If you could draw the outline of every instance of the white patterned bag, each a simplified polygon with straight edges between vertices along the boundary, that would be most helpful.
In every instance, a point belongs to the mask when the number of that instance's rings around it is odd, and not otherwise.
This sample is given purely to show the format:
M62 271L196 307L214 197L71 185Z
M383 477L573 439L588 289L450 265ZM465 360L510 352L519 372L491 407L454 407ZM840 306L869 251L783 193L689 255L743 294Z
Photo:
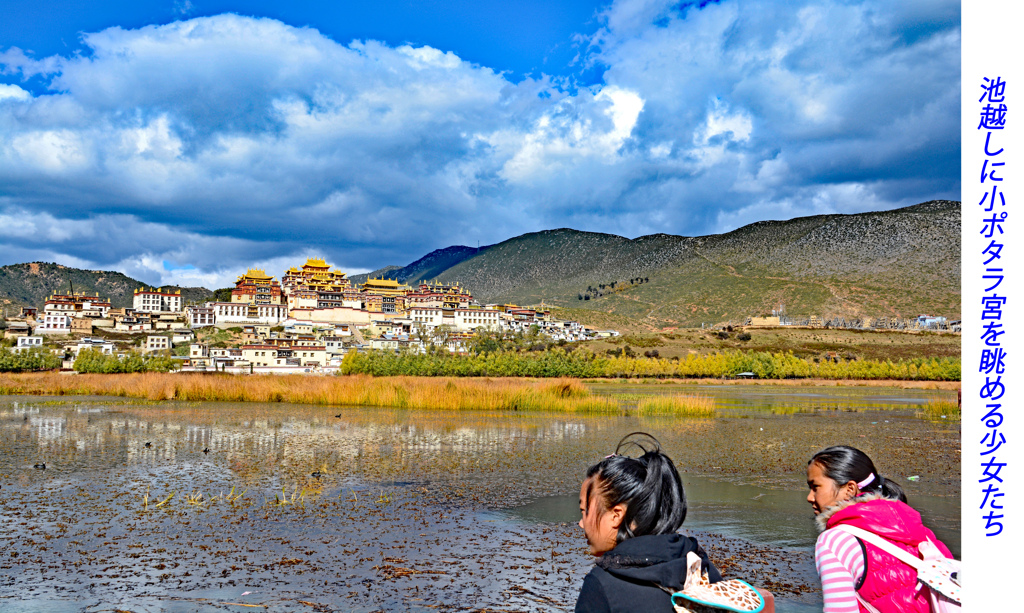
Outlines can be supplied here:
M701 557L690 551L687 555L687 573L683 589L672 594L672 603L676 613L698 613L707 609L724 610L739 613L758 613L764 608L764 600L754 588L742 580L734 579L710 583L707 573L703 573L701 569L702 564Z

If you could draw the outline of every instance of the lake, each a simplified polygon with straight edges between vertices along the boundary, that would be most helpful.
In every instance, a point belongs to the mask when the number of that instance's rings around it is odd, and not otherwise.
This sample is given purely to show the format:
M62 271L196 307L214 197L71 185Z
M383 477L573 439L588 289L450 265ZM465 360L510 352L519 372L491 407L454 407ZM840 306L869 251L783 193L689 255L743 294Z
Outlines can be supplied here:
M640 429L657 436L682 473L690 506L684 529L698 538L728 577L738 577L776 592L779 611L820 611L821 596L811 557L815 534L804 481L806 461L817 449L844 442L871 454L881 472L905 486L911 503L958 556L960 549L960 423L918 417L929 399L955 400L955 393L875 387L684 386L680 385L592 384L594 392L619 399L627 408L641 394L696 393L714 397L722 416L712 419L594 415L459 413L274 404L150 402L108 398L0 397L0 609L7 611L214 611L260 609L274 611L571 611L582 580L592 563L577 519L579 482L587 467L612 452L621 436Z

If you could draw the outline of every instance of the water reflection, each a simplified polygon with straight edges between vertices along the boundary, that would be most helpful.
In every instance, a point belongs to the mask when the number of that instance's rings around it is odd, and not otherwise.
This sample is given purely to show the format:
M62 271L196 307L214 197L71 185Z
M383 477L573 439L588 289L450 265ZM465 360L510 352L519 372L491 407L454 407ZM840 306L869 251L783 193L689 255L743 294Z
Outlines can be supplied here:
M818 533L814 527L813 514L801 491L767 489L761 486L724 481L687 475L683 480L688 503L688 513L683 529L698 532L716 532L745 539L752 542L790 548L813 548ZM957 499L919 495L911 501L914 507L921 512L926 522L944 542L948 543L956 556L960 553L959 506ZM576 522L580 516L578 496L549 496L503 511L504 516L530 522Z
M735 412L764 411L777 414L789 414L800 412L833 411L840 412L874 410L919 410L933 400L956 402L956 391L932 389L901 389L867 386L860 386L720 385L708 384L692 385L646 383L642 384L608 383L596 383L589 386L597 393L614 397L631 397L637 394L684 394L708 396L715 399L717 407L727 414Z
M577 526L579 480L587 466L612 451L620 436L639 429L657 435L682 471L692 509L685 525L722 557L735 556L746 579L799 586L815 583L809 553L815 535L804 498L803 468L810 453L828 444L847 441L884 460L894 477L918 476L907 492L953 549L959 551L959 457L934 455L932 448L959 449L959 431L915 418L911 407L927 397L888 390L767 392L749 389L713 391L734 415L725 419L694 420L654 417L448 413L271 404L191 403L0 397L0 534L7 554L0 561L0 593L4 610L61 610L60 599L98 596L107 605L132 602L133 610L168 610L187 598L186 610L204 610L199 598L220 598L290 610L309 610L300 600L346 610L434 610L437 605L532 611L570 608L590 561ZM782 591L780 611L815 605L820 594ZM793 562L783 570L757 566L779 555ZM770 556L748 553L774 547ZM45 460L46 471L31 468Z

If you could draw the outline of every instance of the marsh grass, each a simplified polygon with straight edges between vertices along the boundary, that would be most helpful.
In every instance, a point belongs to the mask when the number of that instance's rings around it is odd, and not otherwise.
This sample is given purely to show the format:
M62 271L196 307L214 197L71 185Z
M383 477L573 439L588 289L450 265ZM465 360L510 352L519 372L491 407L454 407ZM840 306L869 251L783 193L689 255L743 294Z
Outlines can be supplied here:
M298 375L256 375L244 376L212 374L146 373L66 376L54 373L0 375L0 394L107 395L155 400L261 402L279 402L339 406L344 405L456 411L479 410L510 411L551 411L581 413L606 413L619 411L617 401L594 396L584 384L574 379L459 378L355 375L332 377L314 377Z
M957 402L944 399L932 398L927 403L921 412L927 419L944 420L961 420L961 408Z
M642 398L638 402L636 412L640 415L671 415L691 417L717 417L717 411L713 397L677 394Z

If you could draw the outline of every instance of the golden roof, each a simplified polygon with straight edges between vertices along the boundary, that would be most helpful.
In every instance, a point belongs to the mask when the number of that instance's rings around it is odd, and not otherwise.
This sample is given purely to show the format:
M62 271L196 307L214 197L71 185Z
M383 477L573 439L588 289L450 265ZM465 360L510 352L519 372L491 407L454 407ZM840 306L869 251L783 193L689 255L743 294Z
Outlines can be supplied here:
M387 279L368 279L363 285L364 287L368 286L377 287L398 288L399 284L397 280Z
M268 281L273 279L273 276L267 275L263 269L259 269L249 268L246 273L237 279L236 284L246 280L263 281Z

